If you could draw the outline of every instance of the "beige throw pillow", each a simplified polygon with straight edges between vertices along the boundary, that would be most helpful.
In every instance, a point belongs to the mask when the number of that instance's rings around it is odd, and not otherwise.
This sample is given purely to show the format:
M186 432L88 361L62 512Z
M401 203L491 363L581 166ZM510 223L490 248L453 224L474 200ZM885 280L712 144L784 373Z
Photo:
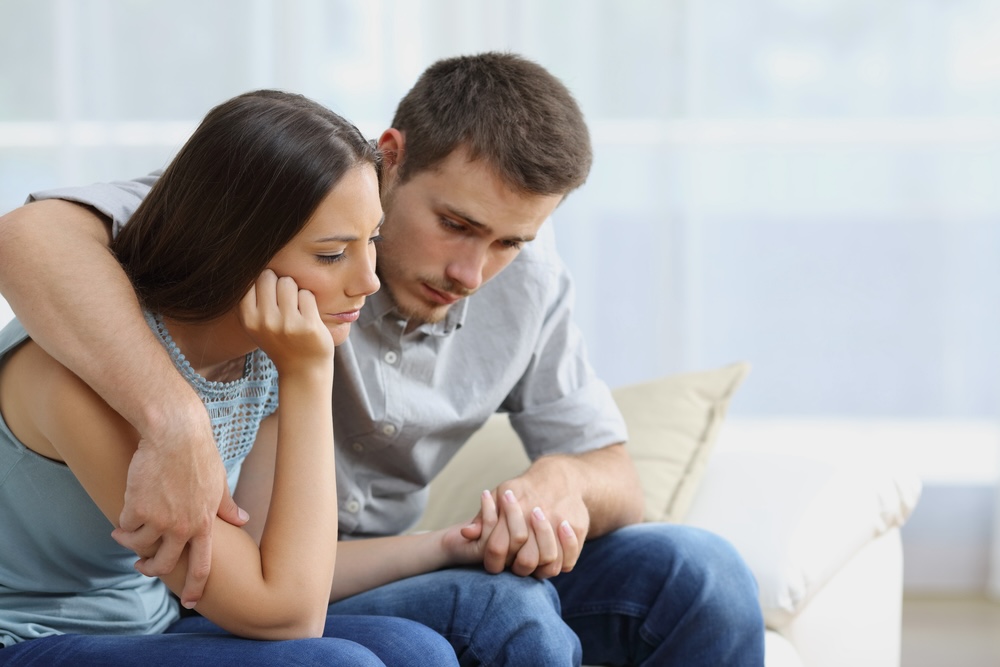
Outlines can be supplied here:
M714 370L675 375L616 389L613 393L627 423L629 434L628 449L636 465L645 497L644 520L682 522L700 483L731 398L749 371L749 363L738 363Z
M731 397L749 371L749 364L738 363L714 370L669 376L612 390L613 394L625 418L629 432L628 448L636 464L645 498L644 520L680 522L686 513L702 476ZM470 520L478 512L479 493L523 472L530 463L505 415L495 415L466 444L433 482L427 509L416 530L428 530Z

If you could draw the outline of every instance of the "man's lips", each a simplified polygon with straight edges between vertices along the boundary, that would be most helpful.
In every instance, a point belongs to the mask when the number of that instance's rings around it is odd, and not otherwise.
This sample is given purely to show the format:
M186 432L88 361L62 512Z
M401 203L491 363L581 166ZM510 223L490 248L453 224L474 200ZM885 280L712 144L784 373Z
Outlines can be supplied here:
M456 302L462 297L454 294L437 290L424 283L422 287L431 300L443 305L450 305Z

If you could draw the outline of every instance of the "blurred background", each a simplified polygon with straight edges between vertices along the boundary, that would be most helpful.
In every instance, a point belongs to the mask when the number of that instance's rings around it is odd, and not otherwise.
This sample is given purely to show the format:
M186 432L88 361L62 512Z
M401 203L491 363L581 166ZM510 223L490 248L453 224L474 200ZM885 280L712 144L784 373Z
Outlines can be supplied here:
M347 116L372 138L389 126L396 103L426 66L441 57L487 50L514 50L548 67L577 95L592 130L596 160L589 181L554 214L558 241L578 285L577 315L596 367L612 386L747 359L754 369L733 403L723 438L766 440L779 447L859 451L906 460L925 477L925 496L905 531L908 591L975 594L1000 588L1000 539L996 541L1000 384L1000 4L993 0L288 0L0 0L0 214L16 207L36 188L130 178L164 166L211 106L247 89L274 87L301 92ZM0 302L0 322L11 316Z

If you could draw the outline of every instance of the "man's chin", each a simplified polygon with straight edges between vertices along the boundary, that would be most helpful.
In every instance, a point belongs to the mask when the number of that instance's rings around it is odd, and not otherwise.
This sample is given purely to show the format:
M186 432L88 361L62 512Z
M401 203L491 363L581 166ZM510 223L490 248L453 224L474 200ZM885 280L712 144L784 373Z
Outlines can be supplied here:
M398 307L399 312L405 317L410 327L415 327L424 324L431 324L439 322L445 318L451 306L445 305L436 305L434 306Z
M408 328L411 329L426 323L435 323L444 319L451 305L431 304L419 300L401 299L383 283L383 288L392 300L398 313L408 322Z

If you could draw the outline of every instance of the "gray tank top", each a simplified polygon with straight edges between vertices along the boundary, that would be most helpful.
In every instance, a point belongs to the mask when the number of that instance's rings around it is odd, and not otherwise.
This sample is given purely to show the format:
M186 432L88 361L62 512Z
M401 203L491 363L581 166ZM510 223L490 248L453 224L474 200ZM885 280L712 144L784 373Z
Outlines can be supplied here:
M146 577L134 571L135 554L117 544L110 536L113 527L65 464L40 456L20 443L0 417L0 646L54 634L146 634L162 632L179 617L179 605L160 579ZM196 374L184 358L158 317L147 314L147 321L170 352L176 366L202 398L211 417L218 447L227 470L230 489L234 491L241 464L254 441L260 421L277 409L277 372L267 356L259 350L247 355L243 377L232 382L211 382ZM0 362L29 337L16 319L0 332Z

